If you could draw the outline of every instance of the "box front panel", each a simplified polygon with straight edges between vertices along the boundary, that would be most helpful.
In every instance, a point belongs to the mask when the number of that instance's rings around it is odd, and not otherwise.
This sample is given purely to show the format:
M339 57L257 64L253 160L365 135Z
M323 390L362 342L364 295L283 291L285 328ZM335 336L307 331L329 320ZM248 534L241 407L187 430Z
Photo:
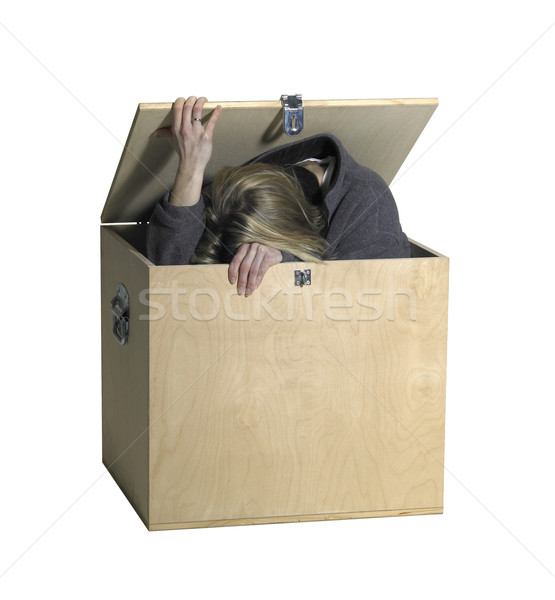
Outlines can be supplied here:
M153 528L207 524L228 521L272 521L395 512L441 512L443 492L443 463L448 259L424 258L396 260L348 261L318 265L279 264L268 273L261 289L250 298L238 297L226 280L226 266L166 267L153 269L150 298L151 371L150 440L150 523ZM312 268L312 285L294 286L294 268Z

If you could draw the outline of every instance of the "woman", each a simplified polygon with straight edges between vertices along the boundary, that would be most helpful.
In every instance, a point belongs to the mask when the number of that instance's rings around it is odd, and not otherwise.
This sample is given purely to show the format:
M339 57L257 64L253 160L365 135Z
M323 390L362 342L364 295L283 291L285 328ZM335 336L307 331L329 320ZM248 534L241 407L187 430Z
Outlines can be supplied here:
M379 175L355 162L336 138L329 135L318 135L271 150L257 157L242 167L224 169L216 175L209 194L201 194L204 172L211 155L213 133L222 110L221 105L215 109L204 127L200 121L205 98L177 98L173 108L172 127L158 130L154 135L167 138L178 153L179 165L173 189L156 205L149 224L147 236L147 254L154 264L229 263L228 277L231 284L237 283L237 293L249 296L260 284L269 267L283 261L337 259L399 258L411 256L409 243L401 228L396 205L389 189Z

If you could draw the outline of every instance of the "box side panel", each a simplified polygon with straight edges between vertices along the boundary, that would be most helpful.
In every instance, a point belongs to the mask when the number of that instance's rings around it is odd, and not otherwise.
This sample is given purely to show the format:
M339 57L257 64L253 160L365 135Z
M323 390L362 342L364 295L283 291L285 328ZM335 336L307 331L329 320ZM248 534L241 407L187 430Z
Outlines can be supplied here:
M226 279L226 266L172 267L154 270L152 286L151 357L151 528L232 522L272 522L373 514L438 512L442 511L447 297L447 259L430 257L418 259L331 262L320 265L282 264L272 268L260 289L251 298L237 297ZM312 285L294 287L294 268L312 268Z
M426 246L421 243L409 238L410 247L411 253L412 258L438 257L442 258L446 258L445 256L430 248Z
M144 311L139 301L141 291L148 289L148 266L144 258L121 238L107 227L101 227L101 311L102 343L102 420L103 462L144 522L148 524L148 420L149 416L148 321L140 318ZM116 286L123 282L130 297L129 320L129 339L125 345L121 345L112 333L112 320L111 301L116 294Z

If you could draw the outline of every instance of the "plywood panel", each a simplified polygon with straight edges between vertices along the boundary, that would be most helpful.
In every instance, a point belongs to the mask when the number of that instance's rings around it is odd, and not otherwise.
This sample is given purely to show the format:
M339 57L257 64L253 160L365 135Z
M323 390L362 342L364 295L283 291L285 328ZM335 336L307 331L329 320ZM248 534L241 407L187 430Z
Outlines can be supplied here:
M150 317L151 466L150 527L191 526L195 523L268 522L388 512L441 512L443 493L443 462L448 259L420 258L408 260L346 261L313 265L313 285L300 288L293 287L294 263L273 266L261 289L248 299L236 296L227 282L225 265L153 268L147 313Z
M148 390L149 373L148 366L148 322L140 320L139 300L141 291L148 288L148 261L128 244L106 227L101 227L102 272L101 277L102 347L102 418L103 462L145 523L148 522L148 428ZM112 335L111 299L116 295L116 287L121 281L126 287L131 298L129 342L122 347Z
M163 524L151 524L148 528L152 531L156 531L172 529L185 529L228 526L302 522L313 521L384 517L440 514L443 512L440 506L431 508L395 510L389 511L374 511L351 513L339 513L312 515L283 516L267 518L255 518L228 520L208 521L197 521Z
M220 102L224 108L215 132L213 156L206 170L206 182L210 182L217 171L225 165L239 165L269 149L316 134L327 133L337 136L355 160L379 173L390 184L437 106L436 99L394 99L377 100L303 101L305 112L303 133L291 138L283 132L283 110L280 102ZM157 128L169 125L172 104L142 104L138 107L101 219L103 223L148 221L155 202L172 186L177 168L177 156L164 139L149 137ZM218 103L205 105L204 118L208 115Z

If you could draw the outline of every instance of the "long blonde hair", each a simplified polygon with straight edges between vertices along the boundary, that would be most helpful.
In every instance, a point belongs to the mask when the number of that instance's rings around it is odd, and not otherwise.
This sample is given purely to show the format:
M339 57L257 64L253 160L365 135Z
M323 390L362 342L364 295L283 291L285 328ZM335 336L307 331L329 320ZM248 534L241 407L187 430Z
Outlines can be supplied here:
M323 208L308 201L296 177L281 167L262 163L255 163L241 167L227 167L218 172L214 180L204 215L205 230L192 259L193 263L228 263L243 243L257 242L289 253L303 261L321 261L327 249L327 243L321 235L326 226L326 216Z

